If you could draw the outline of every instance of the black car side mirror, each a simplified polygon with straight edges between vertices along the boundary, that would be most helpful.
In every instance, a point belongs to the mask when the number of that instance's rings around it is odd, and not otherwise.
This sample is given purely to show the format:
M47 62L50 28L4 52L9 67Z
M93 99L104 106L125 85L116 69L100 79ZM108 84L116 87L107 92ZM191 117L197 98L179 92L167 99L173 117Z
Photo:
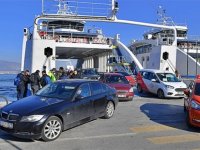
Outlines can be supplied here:
M75 100L80 100L84 98L81 94L77 94L79 95L76 95Z

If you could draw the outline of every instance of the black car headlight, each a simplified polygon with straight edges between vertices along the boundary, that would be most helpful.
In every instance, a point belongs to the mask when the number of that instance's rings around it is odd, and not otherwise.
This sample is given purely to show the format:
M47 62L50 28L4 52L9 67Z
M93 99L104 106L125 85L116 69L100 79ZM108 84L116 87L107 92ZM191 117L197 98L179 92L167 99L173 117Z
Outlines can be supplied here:
M29 116L23 116L21 120L19 121L22 122L35 122L40 120L45 116L43 115L31 115Z

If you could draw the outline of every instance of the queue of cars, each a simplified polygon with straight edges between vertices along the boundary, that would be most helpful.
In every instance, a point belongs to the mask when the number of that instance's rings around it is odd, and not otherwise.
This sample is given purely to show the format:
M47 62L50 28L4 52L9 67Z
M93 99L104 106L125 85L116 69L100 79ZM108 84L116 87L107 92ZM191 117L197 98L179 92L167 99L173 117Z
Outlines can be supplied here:
M117 73L110 73L99 75L93 70L83 70L82 77L85 79L72 79L59 81L49 84L40 90L34 95L20 100L12 103L0 109L0 129L17 137L23 138L34 139L42 139L45 141L51 141L57 139L60 135L62 131L98 118L103 117L107 119L112 117L113 115L119 100L132 100L134 95L133 88L129 83L125 76L121 74ZM99 78L100 76L100 81L90 79L95 79Z
M46 86L34 95L12 103L0 109L0 129L15 136L23 138L36 139L42 138L45 141L51 141L56 139L60 136L61 132L68 129L95 119L101 117L108 119L112 117L117 106L119 100L133 100L134 95L133 86L136 85L136 81L132 78L130 79L127 74L121 72L97 74L92 71L93 77L87 74L87 78L83 79L72 79L54 82ZM200 78L191 83L188 89L186 91L186 85L175 77L175 75L169 72L164 72L156 70L143 69L137 74L137 88L139 93L145 91L157 94L159 98L172 97L184 97L184 93L188 96L184 102L184 107L187 112L187 122L188 124L200 127ZM92 80L90 79L98 79L99 80Z

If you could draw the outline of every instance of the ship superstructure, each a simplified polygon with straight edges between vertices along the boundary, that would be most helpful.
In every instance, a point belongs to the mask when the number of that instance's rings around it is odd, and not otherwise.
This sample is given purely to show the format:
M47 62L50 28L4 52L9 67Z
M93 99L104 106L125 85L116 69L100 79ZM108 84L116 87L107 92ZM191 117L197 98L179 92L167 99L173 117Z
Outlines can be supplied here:
M140 70L141 65L133 54L124 44L120 42L119 36L116 36L116 38L106 37L101 29L94 27L87 27L86 22L87 21L104 22L125 23L138 24L138 22L132 22L124 20L119 20L115 17L118 10L118 2L115 0L103 0L100 2L97 0L92 0L89 2L78 0L75 1L55 0L58 4L58 8L56 12L47 13L44 6L45 4L44 0L42 0L42 14L36 17L32 29L28 28L24 28L24 34L22 50L22 57L21 70L29 69L32 72L38 70L43 70L44 65L47 71L58 66L57 63L59 61L63 62L64 60L68 61L72 59L77 61L76 68L80 68L84 69L89 68L96 68L100 72L107 72L116 70L129 72L131 75L130 65L126 65L133 62L136 67ZM86 12L82 15L78 14L87 7ZM152 26L152 24L147 24L147 26ZM67 65L62 67L67 68ZM92 14L88 14L89 11Z
M174 26L176 30L176 37L173 30L158 28L160 29L153 29L147 32L143 36L143 40L132 40L132 41L129 47L134 54L137 58L144 68L164 70L168 70L172 72L178 71L182 76L194 76L200 72L199 56L200 50L200 44L199 40L194 38L190 38L187 34L188 30L187 26L183 25L177 25L173 22L171 18L165 16L165 11L160 6L158 13L160 17L159 22L164 25Z
M157 24L117 19L116 15L119 8L117 0L103 0L100 2L97 0L91 0L87 3L80 0L73 1L57 0L54 1L50 0L46 0L52 2L57 2L58 11L51 13L47 13L47 9L42 6L42 14L36 17L32 28L25 28L23 41L21 70L29 69L32 72L38 70L43 70L44 65L47 71L58 66L57 63L60 59L61 63L65 60L68 61L72 59L77 61L76 68L80 68L84 69L89 68L95 68L100 72L107 72L116 70L121 71L125 71L131 74L137 73L141 69L147 67L158 69L161 69L171 67L168 69L174 72L176 66L178 49L185 57L187 55L177 47L177 41L186 39L183 37L187 32L187 27L183 26L177 26L165 24ZM144 36L145 37L143 41L136 41L129 48L121 42L118 34L115 38L107 37L104 35L102 30L93 26L88 28L86 23L89 22L106 22L127 24L151 27L156 28ZM161 58L164 52L170 59L164 62ZM154 48L158 49L151 51L147 57L141 57L147 54L146 50L150 50ZM81 8L84 10L87 6L86 13L80 14ZM140 56L139 53L144 50L141 45L145 47L145 51ZM160 38L161 34L167 34ZM42 5L44 6L44 0L42 0ZM67 68L67 65L62 67ZM88 14L89 11L92 14ZM166 43L163 46L162 43Z
M107 60L112 54L113 49L112 46L112 38L104 36L102 30L99 28L93 27L89 27L85 26L85 21L75 21L71 20L70 16L76 15L71 12L67 4L67 1L59 0L58 3L58 9L56 14L46 14L43 12L41 16L36 17L32 31L28 28L24 28L24 36L22 52L22 70L29 69L32 73L36 70L42 70L45 65L47 70L57 67L56 63L60 60L61 61L72 59L77 60L77 67L83 68L97 68L99 71L104 72L111 69L107 64ZM64 16L68 16L69 18L63 17ZM62 66L65 68L68 66Z

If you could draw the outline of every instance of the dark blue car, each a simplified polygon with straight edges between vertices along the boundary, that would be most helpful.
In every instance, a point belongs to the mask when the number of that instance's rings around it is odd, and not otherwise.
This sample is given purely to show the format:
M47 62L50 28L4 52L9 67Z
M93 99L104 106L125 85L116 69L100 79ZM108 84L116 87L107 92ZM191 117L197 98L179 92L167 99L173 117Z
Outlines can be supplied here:
M45 141L50 141L54 140L59 137L62 131L95 119L99 117L110 118L113 116L115 108L116 108L118 101L116 94L116 90L102 83L97 81L83 80L66 80L64 81L58 81L54 83L49 84L39 91L33 96L28 97L12 103L0 109L0 129L15 136L23 138L38 139L42 138Z

